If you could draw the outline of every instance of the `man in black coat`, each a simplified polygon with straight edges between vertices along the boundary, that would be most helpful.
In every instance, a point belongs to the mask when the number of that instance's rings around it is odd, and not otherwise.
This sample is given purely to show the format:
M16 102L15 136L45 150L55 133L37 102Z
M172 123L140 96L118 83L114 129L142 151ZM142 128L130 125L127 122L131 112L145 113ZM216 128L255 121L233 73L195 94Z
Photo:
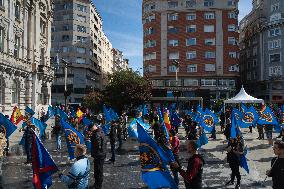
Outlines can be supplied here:
M94 176L95 180L94 187L96 189L100 189L102 188L103 178L103 169L104 161L106 157L107 148L106 145L106 141L104 133L102 130L103 129L98 128L94 125L92 129L91 142L91 155L94 159Z

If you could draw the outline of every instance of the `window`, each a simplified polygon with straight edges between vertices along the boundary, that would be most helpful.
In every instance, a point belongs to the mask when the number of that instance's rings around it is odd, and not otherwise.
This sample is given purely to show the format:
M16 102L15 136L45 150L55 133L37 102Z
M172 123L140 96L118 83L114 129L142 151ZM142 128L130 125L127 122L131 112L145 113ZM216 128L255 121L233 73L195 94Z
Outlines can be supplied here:
M235 5L235 1L233 0L228 0L228 6L234 6Z
M228 30L229 32L233 32L236 31L236 26L234 25L228 25Z
M191 46L196 45L197 41L196 43L196 38L190 38L186 39L186 46Z
M231 45L236 45L236 41L235 37L228 37L228 44Z
M186 15L186 20L195 20L196 18L196 13L190 13Z
M14 56L17 58L19 58L20 43L20 37L19 36L15 36L14 52Z
M215 71L215 64L205 64L205 71Z
M156 58L156 52L152 52L152 53L145 54L144 57L144 61L151 60L155 60Z
M44 19L40 19L40 26L41 34L44 35L45 35L46 31L46 25L45 21L42 20Z
M174 21L178 20L178 13L170 13L172 14L168 14L168 21Z
M87 37L77 36L77 41L78 41L82 43L88 42L87 41Z
M156 87L160 87L159 86L161 87L164 86L164 80L152 80L152 85Z
M281 48L281 39L277 39L279 40L268 41L268 49L271 50L277 49Z
M196 31L196 25L188 25L190 26L186 26L186 32L191 33L197 32Z
M215 80L217 79L201 79L201 86L216 86L217 81Z
M229 52L229 57L234 58L234 59L237 58L237 53L235 52Z
M256 67L257 65L257 59L253 59L253 67Z
M68 35L63 35L62 37L62 41L69 41L70 40L70 36Z
M0 7L3 7L4 5L4 0L0 0ZM0 98L0 100L1 100L1 99ZM1 103L0 102L0 104L1 104Z
M187 65L187 72L197 72L197 64L190 64L192 65Z
M168 43L169 46L178 46L179 41L177 40L169 40Z
M18 84L14 79L12 86L11 92L12 102L11 100L12 104L20 103L19 102L19 88Z
M0 27L0 52L3 52L4 50L4 28L2 27Z
M173 26L168 26L168 32L171 33L176 33L174 34L178 33L178 28Z
M232 72L239 72L239 66L237 65L233 65L229 67L229 71Z
M277 21L281 19L281 13L276 13L270 16L270 22L272 22Z
M145 4L144 7L144 11L148 11L156 9L155 8L155 3L148 3L150 4Z
M215 19L215 14L213 13L205 13L204 16L204 18L208 20L209 19Z
M76 63L79 64L85 64L86 63L86 59L85 58L77 57L76 59Z
M144 19L143 20L143 24L151 22L154 20L155 20L155 14L151 15L147 17Z
M154 40L148 40L144 45L145 48L154 47L156 46L156 41Z
M86 33L86 27L84 26L77 25L77 31L80 32Z
M269 67L269 76L278 75L282 75L282 67L280 66L272 66L274 67Z
M65 53L70 52L70 47L63 46L62 48L62 52Z
M176 1L169 1L168 4L168 8L177 8L178 6L178 2Z
M218 86L228 86L228 80L220 79L218 82Z
M179 52L171 52L173 53L169 53L169 59L171 60L175 60L179 59Z
M229 12L228 14L228 18L231 19L237 19L237 14L234 12Z
M186 2L186 6L187 8L192 7L194 7L196 4L196 0L187 0Z
M253 48L253 56L256 56L258 51L257 50L257 46L256 46L254 47Z
M211 58L215 58L215 52L214 52L209 51L205 52L205 58L209 58L207 59Z
M204 32L214 32L214 25L204 25Z
M271 12L278 11L280 7L279 3L278 3L271 5Z
M188 51L190 52L186 52L186 59L194 59L198 56L197 55L196 51Z
M55 26L52 26L51 28L51 32L55 32L56 30L55 31Z
M42 48L40 50L40 65L45 65L45 50L46 49Z
M234 87L235 87L235 80L229 80L229 86Z
M269 57L269 62L272 62L270 63L275 62L280 62L281 60L281 54L280 53L276 53L274 54L270 54Z
M213 39L205 39L205 45L210 45L208 46L215 45L215 38L211 38Z
M176 66L172 65L170 66L169 67L169 72L177 72L175 71L179 72L179 68L176 68Z
M83 5L77 4L77 10L78 10L82 12L87 12L87 7Z
M155 33L155 29L152 27L148 28L146 28L144 32L144 35L150 35Z
M77 16L77 21L84 22L86 22L86 16L78 15Z
M272 37L281 35L281 31L280 28L275 28L270 30L269 29L268 35L269 33L269 37Z
M15 18L19 20L20 18L20 12L21 6L19 1L16 1L15 8Z
M86 48L78 47L77 48L77 52L81 54L85 54L86 52Z
M184 79L184 86L198 86L198 82L199 83L197 79Z
M204 6L206 7L210 7L214 6L214 0L204 0Z
M147 69L149 73L150 72L156 72L156 65L149 65Z

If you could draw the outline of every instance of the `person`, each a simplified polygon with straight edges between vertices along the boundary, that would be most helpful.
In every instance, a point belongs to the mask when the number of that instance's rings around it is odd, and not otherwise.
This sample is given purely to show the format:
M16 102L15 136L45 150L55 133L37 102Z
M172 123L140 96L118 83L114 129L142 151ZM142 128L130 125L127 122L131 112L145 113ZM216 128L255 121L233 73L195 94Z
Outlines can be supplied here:
M171 137L170 140L171 149L175 160L180 166L179 156L180 142L180 141L178 137L177 135L176 137L176 133L175 130L171 129L170 132ZM178 186L179 184L178 172L176 170L172 170L174 178L175 181Z
M277 157L274 157L271 161L271 169L266 172L266 174L268 177L272 177L273 185L273 189L283 189L284 183L284 142L280 141L275 141L274 144L273 148L274 152Z
M62 129L60 123L60 118L57 114L55 117L55 124L56 125L52 126L52 132L55 136L56 138L56 151L62 150L61 149L61 139Z
M226 138L227 142L230 138L231 132L231 120L228 118L226 122L226 126L224 130L224 134Z
M93 128L91 128L92 133L91 140L91 155L94 159L94 176L95 180L94 187L96 189L100 189L102 188L103 178L103 167L106 156L107 149L105 136L103 131L101 128L97 127L94 124Z
M32 148L33 134L35 131L35 126L33 125L32 124L30 120L28 119L26 122L27 125L22 129L24 132L23 136L24 142L24 146L27 157L26 165L27 164L32 163Z
M225 128L225 113L222 111L220 115L220 122L221 130L222 132Z
M197 151L197 145L196 141L192 140L191 140L187 142L187 150L191 157L189 158L188 163L187 170L183 170L180 165L176 162L172 163L171 165L172 169L176 169L184 179L185 181L185 188L188 189L201 189L202 187L202 181L203 167L205 163L204 159L203 158Z
M258 124L257 123L257 128L259 136L257 139L262 140L264 139L264 133L263 126Z
M109 135L110 142L111 148L111 158L108 160L113 163L115 162L115 147L117 132L117 124L114 120L112 121L111 122L111 123Z
M123 140L125 140L126 142L127 136L127 128L126 123L127 125L127 117L128 119L126 112L123 112L120 118L120 123L122 127Z
M173 116L171 116L171 122L172 128L174 128L177 134L178 132L179 127L182 122L182 120L179 115L179 109L176 109L174 113L173 112Z
M192 122L192 119L190 115L186 115L185 118L185 119L183 123L186 133L186 135L187 137L190 131L190 127Z
M76 159L75 163L72 165L71 170L70 170L68 175L63 175L60 171L59 175L59 179L68 186L69 189L88 189L89 178L90 170L90 164L89 159L85 156L86 152L86 148L85 145L79 144L78 143L75 147L74 156L75 154Z
M189 133L187 137L188 140L197 140L197 132L196 125L197 127L197 122L193 121L192 120L190 127Z
M212 131L211 130L211 134L210 138L213 138L211 139L216 140L216 129L214 124Z
M226 185L230 185L234 184L235 176L237 179L237 183L235 187L235 189L239 189L240 187L241 176L240 173L239 169L240 163L240 155L243 154L243 146L241 138L240 134L239 136L238 134L237 139L231 138L226 149L227 151L227 160L229 164L229 166L232 172L230 181L227 182Z
M273 143L272 139L273 125L264 125L264 129L266 134L267 139L270 145L274 144Z
M281 139L284 143L284 128L282 128L278 137L276 138L281 138Z
M119 121L114 122L116 123L117 132L118 146L117 151L121 151L122 149L122 145L123 135L122 137L123 133L123 129L122 126Z

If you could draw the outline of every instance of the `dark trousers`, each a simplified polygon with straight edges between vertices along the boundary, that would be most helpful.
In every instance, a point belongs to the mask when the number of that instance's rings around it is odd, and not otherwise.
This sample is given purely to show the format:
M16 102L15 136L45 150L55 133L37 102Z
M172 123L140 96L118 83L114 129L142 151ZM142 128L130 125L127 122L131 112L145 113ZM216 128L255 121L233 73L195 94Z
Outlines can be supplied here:
M240 184L241 178L240 172L239 169L239 164L237 163L233 163L229 164L230 167L232 172L231 177L231 181L234 182L236 176L237 180L237 184Z
M28 143L27 142L26 140L25 149L27 157L27 162L32 162L32 153L31 155L32 151L32 144Z
M173 170L172 171L174 178L174 180L178 187L179 183L178 172L179 171ZM180 165L180 163L178 154L174 154L175 161Z
M118 150L121 150L122 146L122 135L120 133L118 136Z
M111 160L114 161L115 161L115 142L111 142L110 145L111 143Z
M202 189L202 183L189 183L185 181L185 185L186 189Z
M103 171L104 159L103 159L98 158L94 159L94 177L95 181L94 185L94 189L102 189L103 179Z

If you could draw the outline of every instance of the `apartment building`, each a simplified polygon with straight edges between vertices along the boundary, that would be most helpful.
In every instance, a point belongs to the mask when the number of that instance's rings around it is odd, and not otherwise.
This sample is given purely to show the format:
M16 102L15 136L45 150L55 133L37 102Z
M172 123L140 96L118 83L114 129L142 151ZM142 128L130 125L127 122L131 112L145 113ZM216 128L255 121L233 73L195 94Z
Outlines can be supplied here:
M117 49L113 48L112 50L113 58L113 71L116 71L125 70L129 68L129 60L124 58L123 52Z
M280 0L253 0L253 9L245 18L240 21L240 61L241 81L246 88L248 92L269 102L284 102L284 83L283 70L284 61L282 57L284 56L284 49L282 48L284 44L284 2Z
M237 81L239 76L238 57L238 0L144 0L142 17L144 37L143 64L144 70L144 74L151 79L156 94L160 95L166 91L170 91L177 90L182 91L182 96L193 97L200 96L210 99L228 98L230 96L234 95ZM176 82L176 73L177 72L178 79Z
M26 106L32 107L37 113L43 106L51 103L51 86L54 74L53 70L50 66L51 29L52 15L52 9L50 1L41 0L35 1L27 1L13 0L5 1L1 0L0 3L0 112L10 115L14 106L18 106L22 110L24 110Z

